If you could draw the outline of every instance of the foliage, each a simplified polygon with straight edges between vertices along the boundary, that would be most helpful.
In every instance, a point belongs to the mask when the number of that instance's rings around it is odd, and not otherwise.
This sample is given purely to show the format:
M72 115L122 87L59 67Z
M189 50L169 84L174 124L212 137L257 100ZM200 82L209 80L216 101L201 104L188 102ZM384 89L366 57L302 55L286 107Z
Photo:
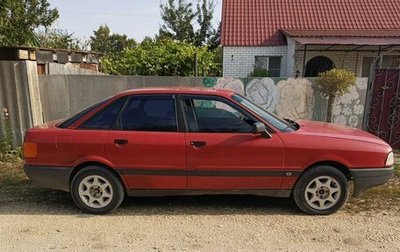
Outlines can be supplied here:
M254 68L254 70L247 76L250 77L268 77L270 76L268 70L263 69L259 68Z
M215 4L213 0L198 0L196 7L191 1L181 0L167 0L165 4L160 5L162 19L164 22L159 31L159 38L170 38L184 42L192 43L197 46L209 45L211 50L217 47L219 43L220 32L214 29L212 24L213 14Z
M209 76L222 76L222 72L223 56L223 51L222 47L218 46L217 47L212 50L211 50L214 56L214 61L215 67L212 72L209 73ZM210 45L208 48L210 52Z
M195 41L195 45L197 46L201 46L207 44L210 40L211 36L215 35L216 33L215 29L213 28L212 23L214 7L215 5L213 1L206 0L202 0L200 4L200 2L198 2L197 7L197 24L199 25L199 29L196 32Z
M117 57L112 56L104 57L102 61L104 71L111 74L124 75L141 75L176 76L193 76L194 72L194 58L197 54L198 67L200 75L208 75L218 71L218 66L215 62L213 53L208 51L208 47L195 47L194 45L184 42L175 41L171 39L160 39L156 40L150 39L146 39L141 44L134 48L127 48Z
M107 25L101 25L95 32L94 30L94 35L90 37L90 46L92 51L103 53L105 55L112 55L116 56L122 53L125 48L134 48L137 44L134 39L129 39L124 33L123 35L119 34L113 34Z
M84 41L82 41L79 39L73 36L73 33L68 33L67 31L60 29L47 29L44 31L40 31L36 33L36 35L38 39L40 47L60 49L77 50L87 50L87 46Z
M323 96L328 98L327 119L326 117L327 122L331 122L332 106L334 102L335 97L340 96L344 94L349 91L352 86L355 85L356 75L352 72L348 71L344 69L338 69L334 68L334 69L319 74L319 78L317 80L316 85L317 89L321 92Z
M42 27L46 28L51 26L51 25L59 16L57 9L51 9L48 0L1 0L0 5L0 46L38 46L38 41L33 30Z
M214 51L216 49L220 48L221 36L221 22L219 22L218 29L216 31L212 32L207 44L210 50ZM221 59L221 64L222 62L222 57Z
M8 125L7 124L5 132L4 137L0 137L0 161L3 162L13 162L18 160L22 155L21 150L20 148L14 149L13 146L13 134L10 126Z

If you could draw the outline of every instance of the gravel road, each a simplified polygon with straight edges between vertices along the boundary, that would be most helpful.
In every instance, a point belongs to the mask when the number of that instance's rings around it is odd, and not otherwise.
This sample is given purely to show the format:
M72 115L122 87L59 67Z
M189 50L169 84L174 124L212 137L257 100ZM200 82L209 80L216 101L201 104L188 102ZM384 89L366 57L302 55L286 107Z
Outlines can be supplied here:
M129 198L113 215L99 216L82 214L76 209L67 194L47 191L42 191L38 199L29 198L22 202L16 198L3 199L0 208L0 251L95 251L99 250L114 251L400 251L400 217L397 210L364 211L356 213L343 210L333 215L320 217L302 215L289 199L278 199L250 196L207 196L151 198ZM47 195L52 200L48 201L37 200Z

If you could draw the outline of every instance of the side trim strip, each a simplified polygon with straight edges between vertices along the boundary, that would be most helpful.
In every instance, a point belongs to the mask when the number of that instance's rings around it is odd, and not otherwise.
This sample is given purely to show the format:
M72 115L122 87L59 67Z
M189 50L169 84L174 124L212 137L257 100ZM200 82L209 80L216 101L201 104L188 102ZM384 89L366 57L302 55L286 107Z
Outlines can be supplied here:
M217 176L226 177L244 177L263 176L280 177L284 176L291 177L296 177L300 175L301 171L296 170L292 171L274 170L193 170L189 171L181 170L170 170L148 169L116 169L122 175L136 175L173 176L194 176L219 177Z
M128 196L143 197L157 197L162 196L197 195L223 195L227 194L240 195L252 195L274 197L289 197L291 193L291 190L287 190L257 189L229 190L189 190L185 189L179 190L156 190L142 189L144 190L138 189L132 189L127 191Z
M185 170L170 170L142 169L127 169L123 168L125 169L116 169L116 171L120 173L122 175L149 175L168 176L186 176L187 174Z

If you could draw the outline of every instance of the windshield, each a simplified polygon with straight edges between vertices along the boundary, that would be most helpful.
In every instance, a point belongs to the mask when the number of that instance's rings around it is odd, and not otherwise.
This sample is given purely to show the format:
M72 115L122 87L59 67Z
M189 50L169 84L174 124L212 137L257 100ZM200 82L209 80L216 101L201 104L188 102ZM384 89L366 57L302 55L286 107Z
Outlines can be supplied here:
M261 107L248 99L240 95L236 94L235 93L232 97L233 99L252 111L279 130L284 132L288 132L296 130L297 128L296 126L292 124L288 121L284 120L273 114L265 110Z

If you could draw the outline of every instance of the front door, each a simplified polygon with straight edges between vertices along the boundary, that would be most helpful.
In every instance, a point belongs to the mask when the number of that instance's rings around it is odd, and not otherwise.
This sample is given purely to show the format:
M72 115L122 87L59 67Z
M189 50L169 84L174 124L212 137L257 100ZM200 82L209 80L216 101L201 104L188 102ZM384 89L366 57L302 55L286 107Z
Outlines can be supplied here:
M257 120L231 101L227 99L219 97L195 96L183 96L182 103L189 131L185 136L187 155L188 189L225 190L258 189L280 189L283 175L283 144L278 134L273 134L272 138L267 139L258 134L251 133L253 125Z
M105 149L107 157L122 176L128 188L126 189L186 189L186 162L184 140L184 133L178 131L175 96L171 95L135 95L130 97L124 108L117 119L116 129L108 133Z

